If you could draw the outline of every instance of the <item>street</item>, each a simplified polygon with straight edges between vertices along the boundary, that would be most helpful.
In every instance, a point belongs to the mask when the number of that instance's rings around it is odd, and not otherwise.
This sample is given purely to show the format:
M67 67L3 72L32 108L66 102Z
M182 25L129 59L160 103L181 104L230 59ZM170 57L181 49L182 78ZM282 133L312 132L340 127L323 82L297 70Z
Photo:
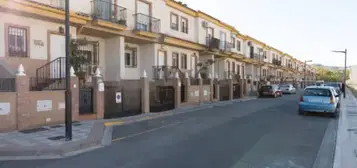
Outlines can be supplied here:
M110 146L75 156L57 160L45 160L11 161L0 162L0 168L12 168L16 167L23 168L76 168L80 167L89 168L111 168L115 167L124 168L202 168L307 168L323 167L327 168L332 167L335 140L333 135L335 134L338 120L324 115L310 114L302 117L297 114L298 95L285 95L278 99L265 98L197 111L120 126L113 127L113 142ZM327 140L322 140L327 136Z

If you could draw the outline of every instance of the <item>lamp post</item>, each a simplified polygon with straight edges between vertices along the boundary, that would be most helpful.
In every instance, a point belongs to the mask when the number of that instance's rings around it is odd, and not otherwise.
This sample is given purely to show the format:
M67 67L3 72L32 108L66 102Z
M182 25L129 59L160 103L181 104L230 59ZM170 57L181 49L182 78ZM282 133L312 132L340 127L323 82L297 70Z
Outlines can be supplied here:
M261 48L260 47L258 51L259 65L259 73L260 71L259 76L259 89L261 84L262 69L262 62L261 58L262 60L263 49Z
M308 62L312 62L312 60L305 60L304 63L304 89L306 86L306 76L307 64Z
M72 140L72 117L71 102L71 98L70 73L70 51L69 47L70 43L70 24L69 5L69 0L65 0L65 48L66 64L65 68L66 70L66 82L65 101L65 138L67 141Z
M344 65L344 80L343 84L344 83L343 87L344 93L344 98L346 98L346 92L345 94L346 90L346 86L347 74L347 49L343 50L345 51L334 50L331 52L338 53L344 53L345 58Z

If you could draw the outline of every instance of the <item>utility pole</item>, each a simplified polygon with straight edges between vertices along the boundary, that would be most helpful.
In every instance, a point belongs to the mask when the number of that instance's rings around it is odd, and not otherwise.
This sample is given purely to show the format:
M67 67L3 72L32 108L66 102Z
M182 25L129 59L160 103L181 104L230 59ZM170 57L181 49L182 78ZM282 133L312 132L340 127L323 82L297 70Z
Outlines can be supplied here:
M65 139L68 141L72 140L72 118L71 99L71 93L70 78L71 80L70 71L70 48L69 50L70 42L70 24L69 5L69 0L65 0L65 47L66 67L66 82L65 101Z
M347 49L346 49L343 51L334 50L331 52L340 53L344 53L345 58L344 67L344 75L343 86L344 94L344 98L346 98L346 88L347 72Z

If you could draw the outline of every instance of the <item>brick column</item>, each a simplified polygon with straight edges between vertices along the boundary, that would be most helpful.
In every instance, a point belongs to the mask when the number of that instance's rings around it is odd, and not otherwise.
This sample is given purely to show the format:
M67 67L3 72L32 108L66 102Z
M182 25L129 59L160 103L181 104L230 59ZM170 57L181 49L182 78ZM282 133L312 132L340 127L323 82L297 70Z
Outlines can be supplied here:
M174 92L174 104L175 108L176 108L180 107L181 99L181 82L179 77L178 72L176 72L175 77L173 80Z
M185 98L184 97L185 102L187 102L189 97L189 92L188 88L189 88L191 84L190 83L190 79L187 72L185 74L185 79L184 77L183 84L185 85L185 89L186 89L184 94Z
M244 90L245 82L244 84L245 80L244 79L240 79L240 98L243 98L244 96Z
M201 77L200 73L198 73L198 80L197 78L199 85L199 102L201 103L203 100L203 95L204 97L203 93L204 95L203 90L203 81Z
M210 91L210 101L214 102L212 101L214 101L213 93L215 88L214 87L214 81L211 75L211 74L208 75L209 79Z
M142 113L149 113L150 111L150 97L149 93L150 93L149 81L147 77L146 71L144 71L143 73L143 77L142 75L140 83L141 87L141 107Z
M74 76L72 76L70 82L71 89L71 93L72 99L71 97L72 111L72 121L78 121L79 119L79 81L78 77Z
M23 130L29 128L30 124L31 126L30 117L30 113L29 106L31 99L30 101L31 98L29 94L29 78L26 76L16 76L16 89L17 95L16 94L17 99L16 108L17 115L16 113L17 130Z
M95 76L92 77L93 87L93 104L94 108L93 108L96 115L97 119L103 119L104 117L104 82L102 81L100 72L99 68L97 68Z
M227 79L227 83L229 88L229 100L233 100L233 81L231 77L231 76Z

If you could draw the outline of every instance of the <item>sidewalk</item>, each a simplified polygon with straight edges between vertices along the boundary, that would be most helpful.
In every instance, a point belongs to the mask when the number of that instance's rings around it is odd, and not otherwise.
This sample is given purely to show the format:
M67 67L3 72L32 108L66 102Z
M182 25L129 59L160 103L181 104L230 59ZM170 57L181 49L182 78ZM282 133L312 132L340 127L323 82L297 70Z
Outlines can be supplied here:
M6 133L0 133L0 161L7 160L21 160L44 159L56 159L74 155L96 149L106 145L111 145L111 140L112 128L116 125L122 125L162 117L211 108L219 106L223 106L235 103L236 102L241 102L256 99L256 97L249 97L245 98L228 101L222 101L210 103L202 103L199 105L195 105L187 106L164 112L158 113L150 113L134 116L108 120L100 120L88 121L73 123L73 137L72 141L65 141L64 137L65 133L65 129L64 124L55 125L53 126L44 126L39 128L23 131L17 131Z
M334 168L357 168L357 100L349 89L346 89L346 98L342 100L341 105L341 109L339 119L337 134L336 147L335 151L334 164Z

